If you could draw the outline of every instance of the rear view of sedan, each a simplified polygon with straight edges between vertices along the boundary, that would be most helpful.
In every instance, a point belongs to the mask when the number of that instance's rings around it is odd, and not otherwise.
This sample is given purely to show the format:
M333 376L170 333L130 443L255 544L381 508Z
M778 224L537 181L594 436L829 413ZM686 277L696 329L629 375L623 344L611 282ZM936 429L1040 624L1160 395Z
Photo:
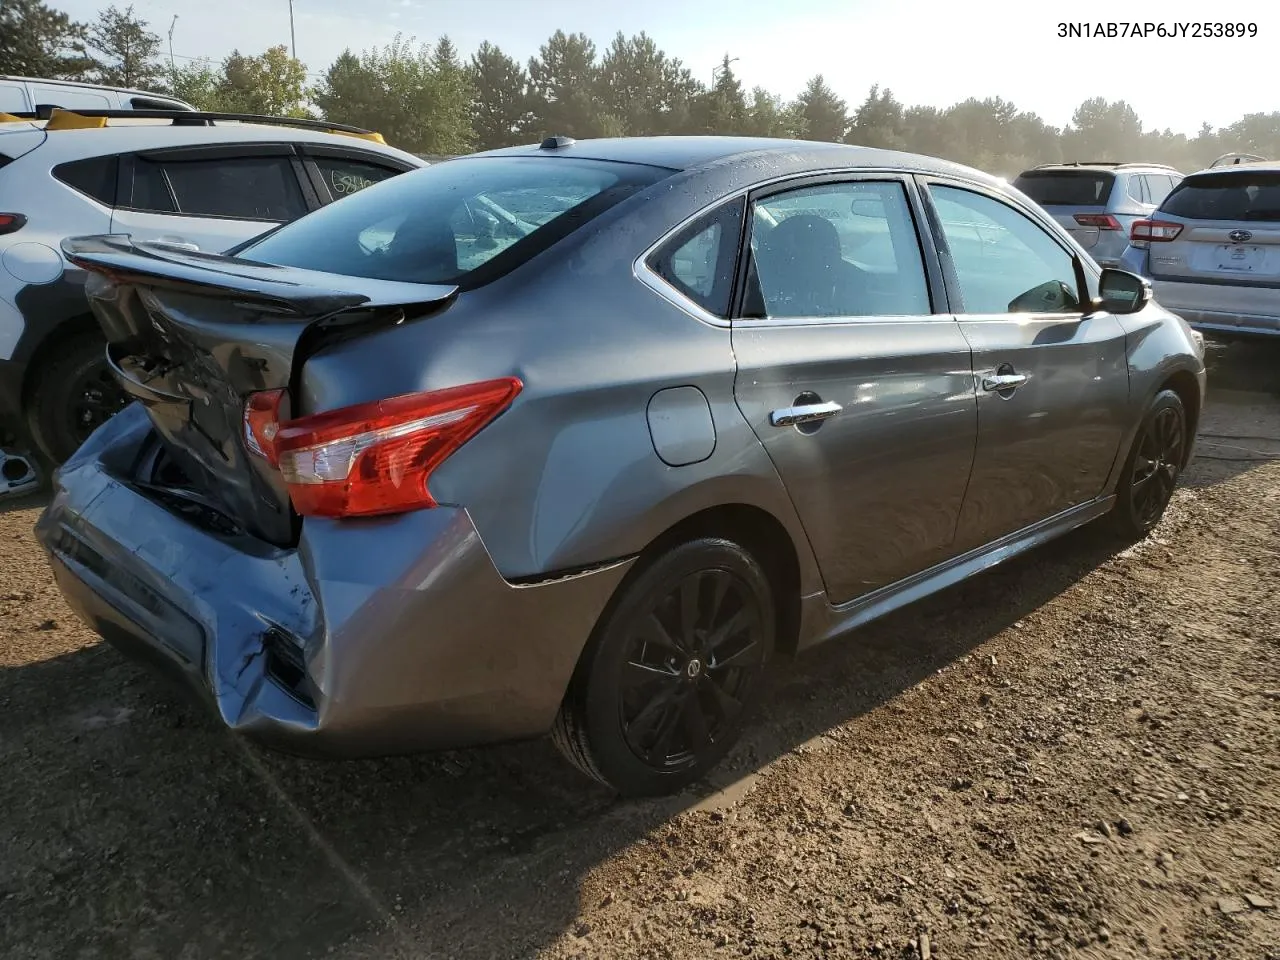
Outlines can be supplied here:
M659 138L578 142L562 139L455 160L381 183L224 255L191 254L106 235L67 241L66 256L91 273L87 288L115 376L136 402L93 434L61 470L38 532L67 601L110 642L183 675L231 729L296 752L354 757L547 735L582 771L628 795L676 791L712 769L742 730L775 658L827 639L1099 517L1130 539L1155 527L1189 458L1204 389L1204 365L1186 324L1158 307L1141 277L1099 269L1055 222L1014 190L975 171L927 158L839 145L735 138Z

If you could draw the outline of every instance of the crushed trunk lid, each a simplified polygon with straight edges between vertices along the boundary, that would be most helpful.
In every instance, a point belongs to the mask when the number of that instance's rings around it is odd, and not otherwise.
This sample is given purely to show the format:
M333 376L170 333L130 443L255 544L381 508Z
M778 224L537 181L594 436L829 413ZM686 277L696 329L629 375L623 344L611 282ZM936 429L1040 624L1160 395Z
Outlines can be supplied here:
M306 359L333 343L436 313L453 300L457 287L368 279L272 265L219 254L181 251L116 235L66 239L61 246L68 260L91 273L85 289L93 312L107 338L107 361L124 389L146 409L167 452L198 494L216 503L247 532L281 546L295 541L297 519L278 471L248 449L244 428L244 398L256 391L284 388L297 397L297 382Z

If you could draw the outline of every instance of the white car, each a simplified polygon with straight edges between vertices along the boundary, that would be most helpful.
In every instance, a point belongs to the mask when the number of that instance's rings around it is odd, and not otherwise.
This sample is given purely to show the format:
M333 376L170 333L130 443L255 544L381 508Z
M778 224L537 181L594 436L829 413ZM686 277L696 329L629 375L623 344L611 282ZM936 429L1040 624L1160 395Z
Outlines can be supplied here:
M84 273L65 264L59 244L67 236L118 233L187 250L223 251L373 183L426 165L422 159L386 145L377 133L318 121L252 118L194 112L56 110L48 120L0 115L0 431L20 443L29 439L54 464L62 462L97 427L125 403L104 359L104 340L89 311L83 289Z
M0 75L0 113L17 114L34 111L42 107L53 106L71 110L91 109L96 110L119 109L144 110L195 110L191 105L172 96L130 88L115 87L72 81Z

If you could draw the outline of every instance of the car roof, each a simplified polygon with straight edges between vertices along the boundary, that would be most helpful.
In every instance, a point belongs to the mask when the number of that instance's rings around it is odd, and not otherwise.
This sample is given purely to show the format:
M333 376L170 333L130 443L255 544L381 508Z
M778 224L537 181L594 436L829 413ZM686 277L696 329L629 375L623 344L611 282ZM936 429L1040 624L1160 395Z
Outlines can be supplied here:
M180 104L186 103L179 98L171 94L137 88L70 80L31 77L14 75L0 74L0 80L39 84L43 85L67 87L89 90L105 90L147 98L163 100Z
M100 128L65 129L47 133L44 148L54 147L59 154L85 157L167 147L267 142L293 142L352 147L396 157L421 167L425 162L410 153L348 134L270 124L258 124L241 121L216 121L214 125L176 125L169 120L129 119L113 119L111 124ZM42 132L45 121L0 122L0 145L7 134Z
M1180 173L1174 167L1158 163L1093 161L1095 162L1070 162L1043 164L1022 172L1019 176L1029 176L1041 173L1050 173L1075 170L1103 173L1113 173L1123 170L1127 172L1146 171L1165 173Z
M899 169L930 173L957 175L998 185L1001 181L983 172L941 159L897 151L828 142L767 138L716 136L656 136L646 137L586 139L551 148L535 145L504 148L471 155L460 159L500 156L558 156L649 165L679 171L691 170L714 164L759 162L773 156L786 156L790 165L811 170L865 167Z
M1206 167L1190 175L1197 176L1204 174L1224 174L1236 172L1280 173L1280 160L1262 160L1232 164L1225 164L1215 167Z

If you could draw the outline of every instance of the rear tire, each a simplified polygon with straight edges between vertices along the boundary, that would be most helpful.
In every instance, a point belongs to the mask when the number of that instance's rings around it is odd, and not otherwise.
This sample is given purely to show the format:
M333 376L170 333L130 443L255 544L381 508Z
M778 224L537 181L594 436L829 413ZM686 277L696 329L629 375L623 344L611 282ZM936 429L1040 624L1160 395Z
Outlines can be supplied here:
M733 746L758 699L776 638L776 606L772 586L762 566L742 546L721 538L701 538L678 546L659 556L627 580L593 633L572 680L553 731L553 742L579 770L628 797L674 794L708 773Z
M54 358L39 371L35 390L27 410L28 422L33 439L43 455L55 466L67 460L94 430L127 404L127 396L115 381L105 360L105 341L101 336L91 333L79 335L59 345Z
M1187 449L1186 416L1184 405L1175 391L1167 389L1157 394L1144 417L1124 466L1116 494L1116 502L1108 517L1111 529L1124 540L1137 541L1149 535L1163 516L1174 491L1184 463Z

